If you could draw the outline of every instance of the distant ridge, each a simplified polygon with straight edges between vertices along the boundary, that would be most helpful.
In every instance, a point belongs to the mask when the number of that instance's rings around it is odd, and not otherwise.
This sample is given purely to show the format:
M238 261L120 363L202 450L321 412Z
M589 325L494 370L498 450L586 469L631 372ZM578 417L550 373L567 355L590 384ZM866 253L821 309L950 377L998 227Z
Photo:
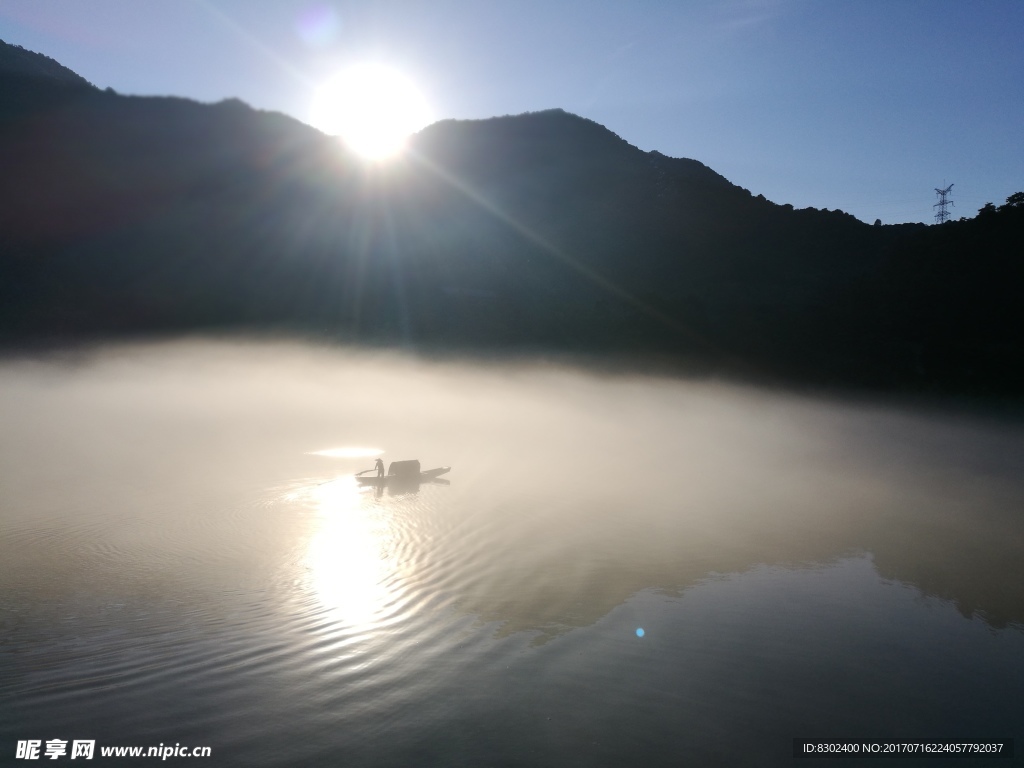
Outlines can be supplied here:
M439 133L450 135L461 133L470 134L477 132L499 136L513 132L523 136L544 137L550 140L560 138L569 133L576 139L584 138L611 146L616 144L626 147L635 148L609 129L594 121L558 108L477 119L443 119L423 129L417 136L426 140Z
M10 44L0 39L0 73L10 75L43 79L56 83L94 88L94 85L73 71L51 58L39 53L31 51L15 44Z

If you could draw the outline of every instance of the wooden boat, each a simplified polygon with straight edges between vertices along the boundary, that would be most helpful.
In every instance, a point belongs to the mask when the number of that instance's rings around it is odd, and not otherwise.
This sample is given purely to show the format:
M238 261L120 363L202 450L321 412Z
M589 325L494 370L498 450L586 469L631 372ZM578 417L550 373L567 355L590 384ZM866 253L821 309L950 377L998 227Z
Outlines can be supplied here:
M364 474L374 470L367 470L355 476L361 486L384 487L396 485L411 485L433 481L451 470L451 467L443 467L422 471L418 460L391 462L387 474L382 476Z

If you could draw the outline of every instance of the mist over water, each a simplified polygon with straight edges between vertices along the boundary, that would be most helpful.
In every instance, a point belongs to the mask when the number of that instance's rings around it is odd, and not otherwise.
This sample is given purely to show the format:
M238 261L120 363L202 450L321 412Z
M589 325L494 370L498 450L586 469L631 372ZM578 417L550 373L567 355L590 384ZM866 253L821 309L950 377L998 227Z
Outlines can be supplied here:
M725 384L590 373L556 365L432 363L396 356L287 344L196 341L106 348L73 356L0 363L0 712L0 750L10 755L18 738L90 738L101 744L210 744L217 765L597 764L683 760L759 765L789 763L792 738L1021 738L1024 730L1024 431L1017 425L956 413L804 398ZM451 465L450 482L378 494L353 478L380 455L386 461L418 458L424 469Z

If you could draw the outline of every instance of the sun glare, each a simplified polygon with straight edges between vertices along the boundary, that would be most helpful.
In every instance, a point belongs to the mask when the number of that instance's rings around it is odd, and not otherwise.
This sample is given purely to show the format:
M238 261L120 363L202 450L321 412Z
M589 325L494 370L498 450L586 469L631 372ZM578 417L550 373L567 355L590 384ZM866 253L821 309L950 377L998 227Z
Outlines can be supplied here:
M426 102L413 83L399 72L379 64L362 64L340 72L316 90L312 107L312 124L325 133L339 136L351 149L365 158L377 160L392 156L401 150L410 134L426 126L430 121L430 113Z
M343 458L348 459L372 457L377 456L385 452L382 449L369 447L346 446L309 452L310 455L315 455L333 458Z
M379 618L378 614L392 596L386 583L391 565L382 556L381 551L386 545L390 532L385 521L374 518L364 505L364 499L353 479L348 477L310 489L320 512L317 529L309 543L305 561L311 580L310 585L323 605L347 624L368 629Z

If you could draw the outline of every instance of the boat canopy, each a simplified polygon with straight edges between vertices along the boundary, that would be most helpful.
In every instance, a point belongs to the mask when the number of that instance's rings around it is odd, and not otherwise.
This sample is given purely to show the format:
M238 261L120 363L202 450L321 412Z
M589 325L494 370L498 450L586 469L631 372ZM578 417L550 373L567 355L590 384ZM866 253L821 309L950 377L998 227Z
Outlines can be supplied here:
M392 461L388 470L388 475L404 478L418 478L421 471L419 460Z

